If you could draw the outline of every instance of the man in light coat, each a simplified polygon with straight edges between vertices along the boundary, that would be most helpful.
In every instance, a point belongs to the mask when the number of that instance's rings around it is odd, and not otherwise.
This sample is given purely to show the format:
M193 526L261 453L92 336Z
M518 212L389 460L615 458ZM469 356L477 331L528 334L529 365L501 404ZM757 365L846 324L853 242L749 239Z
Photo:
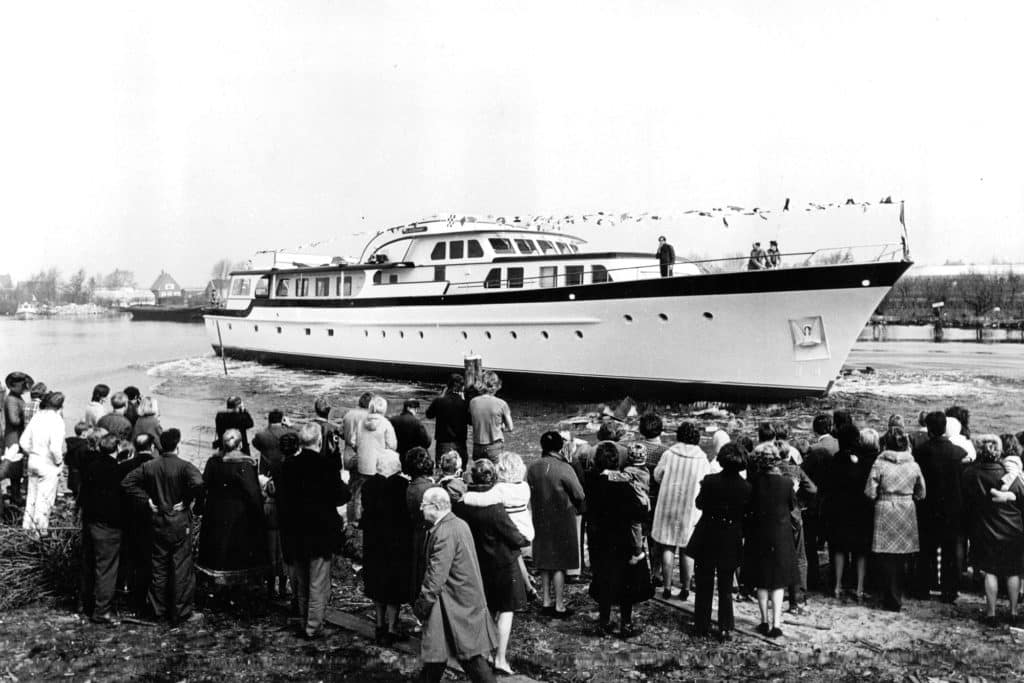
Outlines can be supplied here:
M418 597L413 606L416 616L424 622L422 635L421 656L424 665L419 680L432 683L441 680L449 657L457 658L470 681L492 682L496 678L487 660L496 649L497 639L494 624L488 613L481 574L471 531L465 522L452 514L450 497L445 490L435 486L424 493L421 509L427 523L432 525L426 540L426 571Z
M21 450L28 454L27 461L28 485L23 524L23 529L34 530L41 535L47 534L50 513L56 499L59 477L66 448L64 420L61 413L65 396L60 392L54 392L44 396L40 411L33 416L21 436L19 443Z

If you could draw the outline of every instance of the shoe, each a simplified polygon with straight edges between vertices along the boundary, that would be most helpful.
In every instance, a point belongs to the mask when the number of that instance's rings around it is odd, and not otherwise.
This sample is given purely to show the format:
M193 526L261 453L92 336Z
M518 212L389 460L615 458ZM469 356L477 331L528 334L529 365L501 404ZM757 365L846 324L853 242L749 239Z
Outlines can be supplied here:
M689 591L683 589L677 598L680 601L684 602L688 600L689 596Z
M857 592L854 596L854 602L859 605L866 603L866 595L862 592Z
M600 637L615 635L616 625L610 622L599 622L596 628L596 635Z
M510 668L506 666L500 666L492 663L492 666L494 673L500 676L514 676L515 672Z
M655 588L662 587L664 582L661 576L652 576L651 580L652 584Z
M692 627L689 632L689 636L694 639L705 639L710 637L711 635L710 631L705 629L699 629L695 627Z
M311 633L303 629L302 636L305 640L312 641L320 640L324 637L325 633L323 628L320 628L315 631Z
M662 591L662 599L668 600L672 598L671 586L665 586Z
M555 617L555 609L554 605L549 605L547 606L542 606L541 611L541 615L547 617Z
M1015 614L1010 614L1007 619L1008 625L1012 627L1018 627L1019 623L1019 616Z
M787 609L787 613L788 613L794 616L805 616L809 613L802 605L796 604Z
M774 627L765 635L769 638L778 638L783 636L783 633L781 629L777 627Z
M642 627L630 624L620 628L619 634L619 638L625 640L641 635L643 631Z
M717 637L718 641L723 643L732 642L732 635L731 630L726 629L718 632Z
M554 608L552 608L552 616L553 618L562 620L570 618L574 615L574 610L567 608L561 611Z
M116 626L120 624L119 620L116 619L108 613L107 614L95 615L90 618L91 622L99 625Z
M755 630L760 634L766 636L768 635L770 629L767 622L763 622L757 626Z

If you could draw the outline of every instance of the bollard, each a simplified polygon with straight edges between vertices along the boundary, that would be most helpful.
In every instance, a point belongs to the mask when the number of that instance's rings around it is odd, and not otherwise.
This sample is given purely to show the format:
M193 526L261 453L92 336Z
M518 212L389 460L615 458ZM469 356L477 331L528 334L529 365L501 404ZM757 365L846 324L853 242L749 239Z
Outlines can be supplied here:
M478 355L469 355L464 357L464 368L465 386L468 396L468 390L475 388L480 380L482 373L482 358Z

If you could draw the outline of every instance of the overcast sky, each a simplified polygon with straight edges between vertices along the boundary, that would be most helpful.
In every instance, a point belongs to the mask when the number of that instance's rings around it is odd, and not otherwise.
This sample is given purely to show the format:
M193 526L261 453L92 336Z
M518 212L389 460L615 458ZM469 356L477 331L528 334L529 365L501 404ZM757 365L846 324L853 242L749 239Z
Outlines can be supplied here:
M134 270L144 286L164 267L184 284L203 285L218 258L245 259L258 249L287 248L314 240L361 241L352 235L434 214L561 214L597 211L673 213L728 204L780 208L786 196L798 204L904 198L914 255L918 262L1024 260L1024 128L1022 11L1007 2L578 2L246 2L7 3L0 14L0 271L21 278L42 267ZM621 230L623 248L653 247L632 234ZM671 240L687 241L681 226Z

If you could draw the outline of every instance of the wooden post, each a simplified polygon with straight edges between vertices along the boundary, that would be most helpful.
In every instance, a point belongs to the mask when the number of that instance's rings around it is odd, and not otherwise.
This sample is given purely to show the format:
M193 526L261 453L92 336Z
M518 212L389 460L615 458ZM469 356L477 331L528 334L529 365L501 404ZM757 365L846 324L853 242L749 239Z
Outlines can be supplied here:
M225 352L221 334L221 329L219 324L219 320L215 321L218 335L218 340L220 349L220 353L224 371L226 377L228 374L226 363Z
M464 369L465 387L468 395L471 388L475 389L481 378L482 372L482 358L478 355L469 355L464 357Z

